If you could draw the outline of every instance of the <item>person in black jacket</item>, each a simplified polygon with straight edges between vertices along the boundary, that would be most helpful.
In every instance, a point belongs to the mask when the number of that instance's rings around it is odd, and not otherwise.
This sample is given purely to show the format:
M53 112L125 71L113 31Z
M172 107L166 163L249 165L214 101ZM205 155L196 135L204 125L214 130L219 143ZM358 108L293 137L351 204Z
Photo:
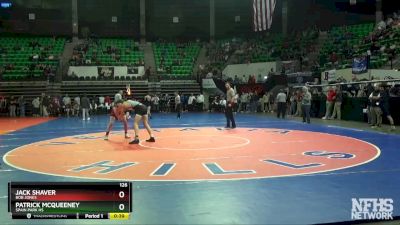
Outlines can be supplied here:
M388 119L391 126L391 130L395 130L394 120L393 119L390 112L390 108L389 101L390 97L389 92L389 87L385 85L381 85L380 88L380 93L381 97L380 100L380 104L379 104L383 114Z

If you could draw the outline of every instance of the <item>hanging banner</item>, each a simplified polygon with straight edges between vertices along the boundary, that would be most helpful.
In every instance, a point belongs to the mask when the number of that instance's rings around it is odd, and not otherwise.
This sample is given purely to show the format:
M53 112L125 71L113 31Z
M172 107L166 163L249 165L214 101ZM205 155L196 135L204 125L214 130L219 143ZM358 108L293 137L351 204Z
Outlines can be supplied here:
M355 74L362 74L368 72L368 66L367 68L368 61L366 57L363 57L359 58L354 58L353 60L352 69L352 73Z
M104 67L100 67L96 68L98 69L98 76L101 78L113 78L114 76L114 67L108 67L102 66Z

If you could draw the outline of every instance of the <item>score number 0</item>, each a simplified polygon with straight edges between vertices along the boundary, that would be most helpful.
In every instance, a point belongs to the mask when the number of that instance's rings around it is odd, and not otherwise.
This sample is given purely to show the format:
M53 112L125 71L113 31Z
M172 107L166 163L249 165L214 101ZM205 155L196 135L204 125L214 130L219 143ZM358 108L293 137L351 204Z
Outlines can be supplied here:
M124 191L120 191L119 194L119 196L121 199L125 197L125 193ZM123 211L125 208L124 204L119 204L119 210ZM128 183L120 183L120 187L128 187Z

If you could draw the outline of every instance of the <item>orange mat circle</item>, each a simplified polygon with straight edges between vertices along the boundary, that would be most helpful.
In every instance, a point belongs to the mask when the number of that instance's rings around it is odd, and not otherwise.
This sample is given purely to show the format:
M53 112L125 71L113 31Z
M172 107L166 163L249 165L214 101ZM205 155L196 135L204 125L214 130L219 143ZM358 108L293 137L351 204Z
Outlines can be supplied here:
M173 181L204 180L226 180L267 178L319 173L353 167L367 163L377 158L381 151L372 144L352 138L324 133L291 130L243 128L229 130L207 127L209 128L163 128L155 132L157 142L151 143L143 141L148 137L146 132L142 129L140 136L142 140L139 145L129 145L122 133L112 133L108 142L102 139L103 133L96 133L56 138L25 145L8 152L3 158L6 163L19 169L37 173L60 176L109 180ZM104 173L107 166L127 165L127 166ZM104 166L97 166L79 171L76 169L95 164L103 161ZM345 158L334 157L343 154L353 156ZM170 166L167 172L162 172L162 167ZM306 167L311 164L318 164L318 166Z

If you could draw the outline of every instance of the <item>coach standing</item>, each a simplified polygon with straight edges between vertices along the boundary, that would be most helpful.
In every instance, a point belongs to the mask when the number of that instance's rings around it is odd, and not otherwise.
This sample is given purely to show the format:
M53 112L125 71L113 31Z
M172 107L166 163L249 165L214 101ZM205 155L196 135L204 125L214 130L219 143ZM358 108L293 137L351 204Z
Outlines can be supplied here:
M226 99L226 104L225 113L227 121L227 123L226 128L236 128L236 124L233 115L233 109L235 102L235 92L233 88L231 86L229 82L226 82L225 86L227 90ZM232 123L232 127L231 126Z

